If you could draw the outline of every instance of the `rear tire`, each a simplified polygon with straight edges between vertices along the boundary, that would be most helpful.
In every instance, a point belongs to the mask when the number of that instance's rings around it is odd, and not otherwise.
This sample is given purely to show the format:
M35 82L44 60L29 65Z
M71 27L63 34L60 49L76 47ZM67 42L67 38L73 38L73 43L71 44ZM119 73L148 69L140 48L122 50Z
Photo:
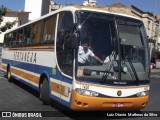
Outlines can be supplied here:
M40 98L42 101L44 105L46 105L50 104L50 99L49 92L50 94L49 89L49 84L47 78L44 78L43 82L40 84Z
M8 66L7 69L7 78L10 83L11 81L11 75L10 66Z

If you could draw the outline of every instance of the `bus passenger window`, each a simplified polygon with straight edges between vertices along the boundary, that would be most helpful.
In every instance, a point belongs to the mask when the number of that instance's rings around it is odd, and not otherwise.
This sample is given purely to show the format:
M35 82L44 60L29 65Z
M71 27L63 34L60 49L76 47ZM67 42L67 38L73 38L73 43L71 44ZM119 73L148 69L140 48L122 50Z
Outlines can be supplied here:
M41 41L41 32L42 22L40 21L38 22L37 23L33 25L33 30L31 43L40 43Z
M30 44L31 42L31 26L28 26L24 28L24 35L23 44Z
M8 39L9 43L9 47L12 47L12 45L13 33L9 33Z
M47 19L46 21L45 19L44 26L43 38L43 42L46 42L50 41L54 42L55 34L56 19L56 16L52 16L52 17Z
M8 47L9 45L9 34L6 34L4 37L4 47Z
M21 29L17 31L17 35L16 44L18 45L22 45L23 37L23 29Z
M12 47L16 46L16 31L13 32L12 41Z

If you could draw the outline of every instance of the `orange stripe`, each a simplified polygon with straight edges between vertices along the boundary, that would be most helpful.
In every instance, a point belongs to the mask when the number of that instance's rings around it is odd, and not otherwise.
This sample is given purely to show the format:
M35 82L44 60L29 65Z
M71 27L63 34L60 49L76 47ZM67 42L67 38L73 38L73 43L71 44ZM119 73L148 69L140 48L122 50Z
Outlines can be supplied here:
M1 67L3 70L7 71L7 66L2 64Z
M11 48L13 49L16 48L14 49L19 48L54 48L56 46L52 45L47 45L49 46L23 46Z
M12 51L27 51L25 50L16 50L19 48L27 48L25 49L32 48L42 48L43 49L48 48L52 48L52 49L56 47L52 45L49 46L24 46L20 47L8 48L4 48L4 51L6 49ZM45 51L50 52L54 52L56 50L26 50L29 51L40 51L47 52Z
M60 84L55 83L51 82L51 89L55 92L61 94Z
M11 69L11 75L12 73L16 74L16 75L26 79L33 82L37 84L39 84L39 77L33 75L19 70L12 68Z
M21 51L25 52L29 51L40 52L55 52L55 50L9 50L12 51L19 51L23 52Z
M69 94L67 95L65 95L65 90L66 86L64 86L54 82L51 82L51 89L55 92L67 97L69 96ZM68 94L69 93L70 89L71 88L67 87L68 90Z

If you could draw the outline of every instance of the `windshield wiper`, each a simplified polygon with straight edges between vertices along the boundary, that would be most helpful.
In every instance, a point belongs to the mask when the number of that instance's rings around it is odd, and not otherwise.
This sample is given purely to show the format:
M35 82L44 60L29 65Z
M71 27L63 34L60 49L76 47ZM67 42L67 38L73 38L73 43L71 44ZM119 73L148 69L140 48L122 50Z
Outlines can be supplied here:
M105 72L102 77L101 82L102 83L104 83L107 78L109 75L109 74L113 75L114 72L111 71L111 68L113 68L114 64L113 62L116 58L117 57L115 52L112 52L111 57L110 55L109 60L110 58L109 63L106 64L108 64L106 70L103 72Z
M128 57L125 58L128 60L128 61L131 67L133 72L136 79L136 83L138 86L139 82L139 78L135 69L135 67L134 67L132 62L130 58Z
M124 62L125 64L125 59L128 61L134 75L136 80L136 84L138 85L139 83L139 79L136 71L134 66L133 65L132 61L131 60L127 55L126 57L125 48L123 44L122 46L122 50Z

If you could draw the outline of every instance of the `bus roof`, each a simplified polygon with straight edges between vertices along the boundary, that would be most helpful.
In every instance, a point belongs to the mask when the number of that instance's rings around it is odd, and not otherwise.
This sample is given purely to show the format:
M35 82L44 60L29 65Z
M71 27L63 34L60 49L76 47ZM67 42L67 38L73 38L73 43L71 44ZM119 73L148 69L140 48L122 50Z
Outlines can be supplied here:
M70 11L74 12L78 10L93 11L93 12L108 13L113 15L117 15L131 18L139 20L141 20L140 18L127 14L115 12L113 11L109 11L107 10L103 7L98 7L84 6L78 6L70 5L72 6L67 6L60 9L54 11L43 16L42 16L39 18L29 22L18 27L13 29L11 29L5 33L8 33L15 30L31 24L37 21L41 20L45 18L53 15L62 11Z

